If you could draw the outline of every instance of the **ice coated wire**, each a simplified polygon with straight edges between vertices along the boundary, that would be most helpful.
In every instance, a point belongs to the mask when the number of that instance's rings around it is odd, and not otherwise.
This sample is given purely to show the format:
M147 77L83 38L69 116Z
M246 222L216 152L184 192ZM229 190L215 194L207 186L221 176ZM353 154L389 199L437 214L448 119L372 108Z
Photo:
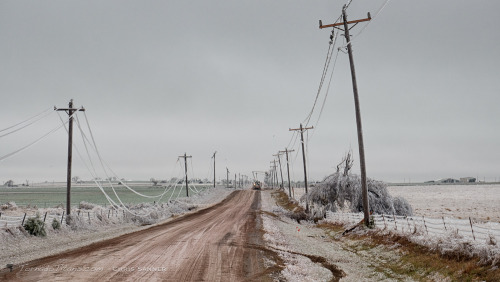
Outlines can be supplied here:
M158 195L151 196L142 194L143 193L138 192L132 188L128 186L125 182L122 182L122 185L134 193L140 196L147 198L156 198L161 197L166 193L165 191L162 193ZM89 144L89 145L96 153L99 157L100 157L96 147L91 145L91 143L86 136L86 135L82 130L81 133L84 138ZM117 175L111 168L104 160L102 160L103 162L109 170L113 175L115 177L119 179L120 179ZM90 126L86 115L84 111L85 119L86 119L88 128L91 135L92 137L92 134L90 130ZM78 122L78 117L77 120Z
M99 153L89 125L88 121L87 119L87 123L90 135L93 142L93 147L100 161L103 170L107 178L111 188L114 194L121 205L118 205L105 191L101 183L97 181L97 176L94 176L94 181L106 198L110 204L114 209L121 209L125 210L131 214L136 216L145 217L151 214L151 211L145 214L138 214L134 212L127 208L125 204L124 204L114 188L112 182L109 180L111 179L107 173L106 169L105 169L103 161ZM82 130L82 137L85 144L85 138L83 138L84 135ZM90 153L88 156L90 160L91 158ZM165 194L167 189L166 188L164 192ZM91 174L93 173L89 170ZM94 170L95 172L95 167Z
M1 135L0 134L0 138L4 137L21 130L33 124L50 115L54 113L52 112L50 112L46 114L31 122L23 126L6 133L5 133ZM11 126L10 128L12 128Z
M34 145L39 142L46 137L51 134L60 129L64 125L60 125L51 130L47 133L43 135L31 143L12 152L0 157L0 161L2 161L23 151ZM69 118L67 122L66 120L66 123L69 122ZM74 114L71 116L72 117Z
M50 107L37 114L21 122L15 124L6 128L0 130L0 132L6 131L12 128L16 127L33 119L53 109ZM37 121L41 119L41 118L37 120L35 121Z
M355 36L353 36L349 43L339 48L346 48L348 44L349 45L352 44L353 41L357 39L360 34L367 28L374 19L378 17L378 16L387 5L388 4L390 0L385 0L385 1L375 14L371 19L371 20L366 23Z

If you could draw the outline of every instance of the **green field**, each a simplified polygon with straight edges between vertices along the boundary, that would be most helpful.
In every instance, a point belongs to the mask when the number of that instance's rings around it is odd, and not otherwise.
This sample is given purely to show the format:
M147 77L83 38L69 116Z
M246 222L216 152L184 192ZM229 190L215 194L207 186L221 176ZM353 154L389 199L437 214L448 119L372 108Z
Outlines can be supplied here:
M65 207L66 201L66 187L45 187L41 188L19 187L10 188L0 187L0 204L13 201L19 206L35 205L39 208L54 207L61 204ZM149 202L151 203L156 202L167 202L169 198L175 199L178 197L186 197L186 190L184 185L178 185L175 189L171 188L159 201L159 198L148 198L137 195L125 187L118 185L114 185L115 192L124 204L133 204ZM109 203L101 190L97 187L85 186L87 187L72 187L71 192L71 204L74 208L82 201L102 205L109 205ZM153 196L159 195L165 191L165 187L157 186L130 186L136 191L144 195ZM116 202L119 203L111 187L104 187L105 192ZM199 192L211 186L195 186ZM190 188L189 195L196 194Z

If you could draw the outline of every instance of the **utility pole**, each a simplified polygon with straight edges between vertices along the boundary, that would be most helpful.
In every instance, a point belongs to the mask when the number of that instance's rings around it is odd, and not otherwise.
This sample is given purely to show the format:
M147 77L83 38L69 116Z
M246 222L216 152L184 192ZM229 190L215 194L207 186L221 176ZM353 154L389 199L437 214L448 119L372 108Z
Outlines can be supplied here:
M237 175L235 172L234 188L235 190L237 187L236 183Z
M229 171L227 167L226 166L227 174L227 178L226 187L229 188Z
M361 118L357 84L353 57L352 50L352 46L349 33L349 24L356 24L360 22L368 21L372 20L369 12L368 17L364 19L356 20L348 22L346 12L347 7L345 4L342 11L343 23L336 23L329 25L323 26L320 20L320 29L330 27L339 28L336 26L344 25L344 35L346 39L351 72L353 90L355 106L359 152L360 158L361 180L364 214L364 221L365 225L369 226L369 207L367 183L366 172L365 158L364 147Z
M278 151L282 153L284 152L286 155L287 167L288 183L289 191L289 195L290 199L292 197L291 192L291 184L290 180L289 165L288 153L291 152L295 151L293 150L289 150L286 148L285 147L285 151Z
M214 172L213 177L214 175L214 181L213 186L215 189L216 185L216 178L215 163L215 158L217 151L215 151L212 157L214 162Z
M272 187L274 190L275 178L275 173L276 165L275 160L269 162L272 164L270 165L270 169L271 179Z
M277 169L276 160L274 160L274 169L276 184L276 186L279 190L279 180L277 172Z
M303 158L304 178L305 186L305 190L306 196L308 193L307 175L306 160L304 147L304 143L303 132L306 130L315 128L313 126L304 128L301 122L300 127L301 128L295 129L291 129L290 127L289 131L300 131L301 136L302 152ZM309 211L309 208L308 201L306 201L306 213L310 212Z
M73 132L73 116L74 112L79 111L86 111L83 107L79 109L73 108L73 99L71 99L69 103L69 108L58 108L54 107L54 110L59 111L64 111L68 114L69 118L68 135L68 149L67 172L67 181L66 214L69 216L71 213L71 187L72 165L72 146L73 140L72 142Z
M192 158L192 156L187 156L186 152L183 156L179 156L179 158L184 158L185 162L185 173L186 189L186 196L189 197L188 188L188 183L187 166L187 158Z
M284 189L283 177L282 170L281 162L280 157L281 155L279 150L278 153L275 155L272 156L277 156L280 170L281 180L281 188Z

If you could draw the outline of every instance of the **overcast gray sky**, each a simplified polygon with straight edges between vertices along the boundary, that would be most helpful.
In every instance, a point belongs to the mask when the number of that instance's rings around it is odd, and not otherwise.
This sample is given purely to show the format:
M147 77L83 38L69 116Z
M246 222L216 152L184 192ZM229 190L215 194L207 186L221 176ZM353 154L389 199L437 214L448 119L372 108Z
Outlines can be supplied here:
M52 106L65 107L72 97L77 107L84 106L101 155L120 177L131 179L168 178L179 172L177 157L185 152L192 156L195 177L210 178L210 156L217 150L217 178L225 177L225 166L233 173L250 174L254 170L267 170L275 153L288 145L292 134L288 129L299 126L311 109L323 69L331 29L318 29L318 20L331 24L340 14L344 1L79 1L0 1L0 92L2 99L0 130ZM391 0L385 8L353 42L364 131L368 177L388 181L421 181L446 177L477 176L491 181L500 178L499 162L500 78L498 70L500 63L499 1L426 1ZM324 111L314 132L309 132L308 153L310 178L318 180L331 173L346 151L352 148L356 163L353 172L359 172L355 117L348 58L340 51ZM65 130L61 129L25 151L0 162L0 180L65 180L67 139ZM61 123L55 113L32 126L0 139L0 155L4 155L29 143ZM347 12L349 19L365 18L367 12L375 13L386 0L353 0ZM89 180L90 175L75 154L73 174ZM298 180L303 178L301 158L293 155L293 177ZM360 24L351 30L352 35L357 35L365 24ZM310 124L316 125L318 107ZM321 107L324 91L318 103ZM77 129L75 139L81 138Z

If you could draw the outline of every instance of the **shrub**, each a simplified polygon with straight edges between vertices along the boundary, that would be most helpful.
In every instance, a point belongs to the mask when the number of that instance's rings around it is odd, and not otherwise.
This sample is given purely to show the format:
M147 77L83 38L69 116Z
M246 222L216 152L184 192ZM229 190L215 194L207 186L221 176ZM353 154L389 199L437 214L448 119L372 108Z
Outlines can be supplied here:
M46 236L46 232L44 227L44 223L40 218L40 214L37 213L35 218L28 218L28 219L24 225L24 229L30 234L36 236L42 236L42 237Z
M314 203L315 208L319 208L336 212L336 211L363 212L363 203L361 179L360 175L350 174L344 175L337 172L325 178L317 187L311 189L307 195L302 196L301 201L308 201L312 207ZM368 178L367 183L368 197L370 210L377 214L391 214L411 216L413 211L409 203L403 198L399 197L393 198L389 193L387 189L387 184Z
M59 221L55 218L53 218L52 225L53 229L55 230L59 230L61 227L61 225Z

